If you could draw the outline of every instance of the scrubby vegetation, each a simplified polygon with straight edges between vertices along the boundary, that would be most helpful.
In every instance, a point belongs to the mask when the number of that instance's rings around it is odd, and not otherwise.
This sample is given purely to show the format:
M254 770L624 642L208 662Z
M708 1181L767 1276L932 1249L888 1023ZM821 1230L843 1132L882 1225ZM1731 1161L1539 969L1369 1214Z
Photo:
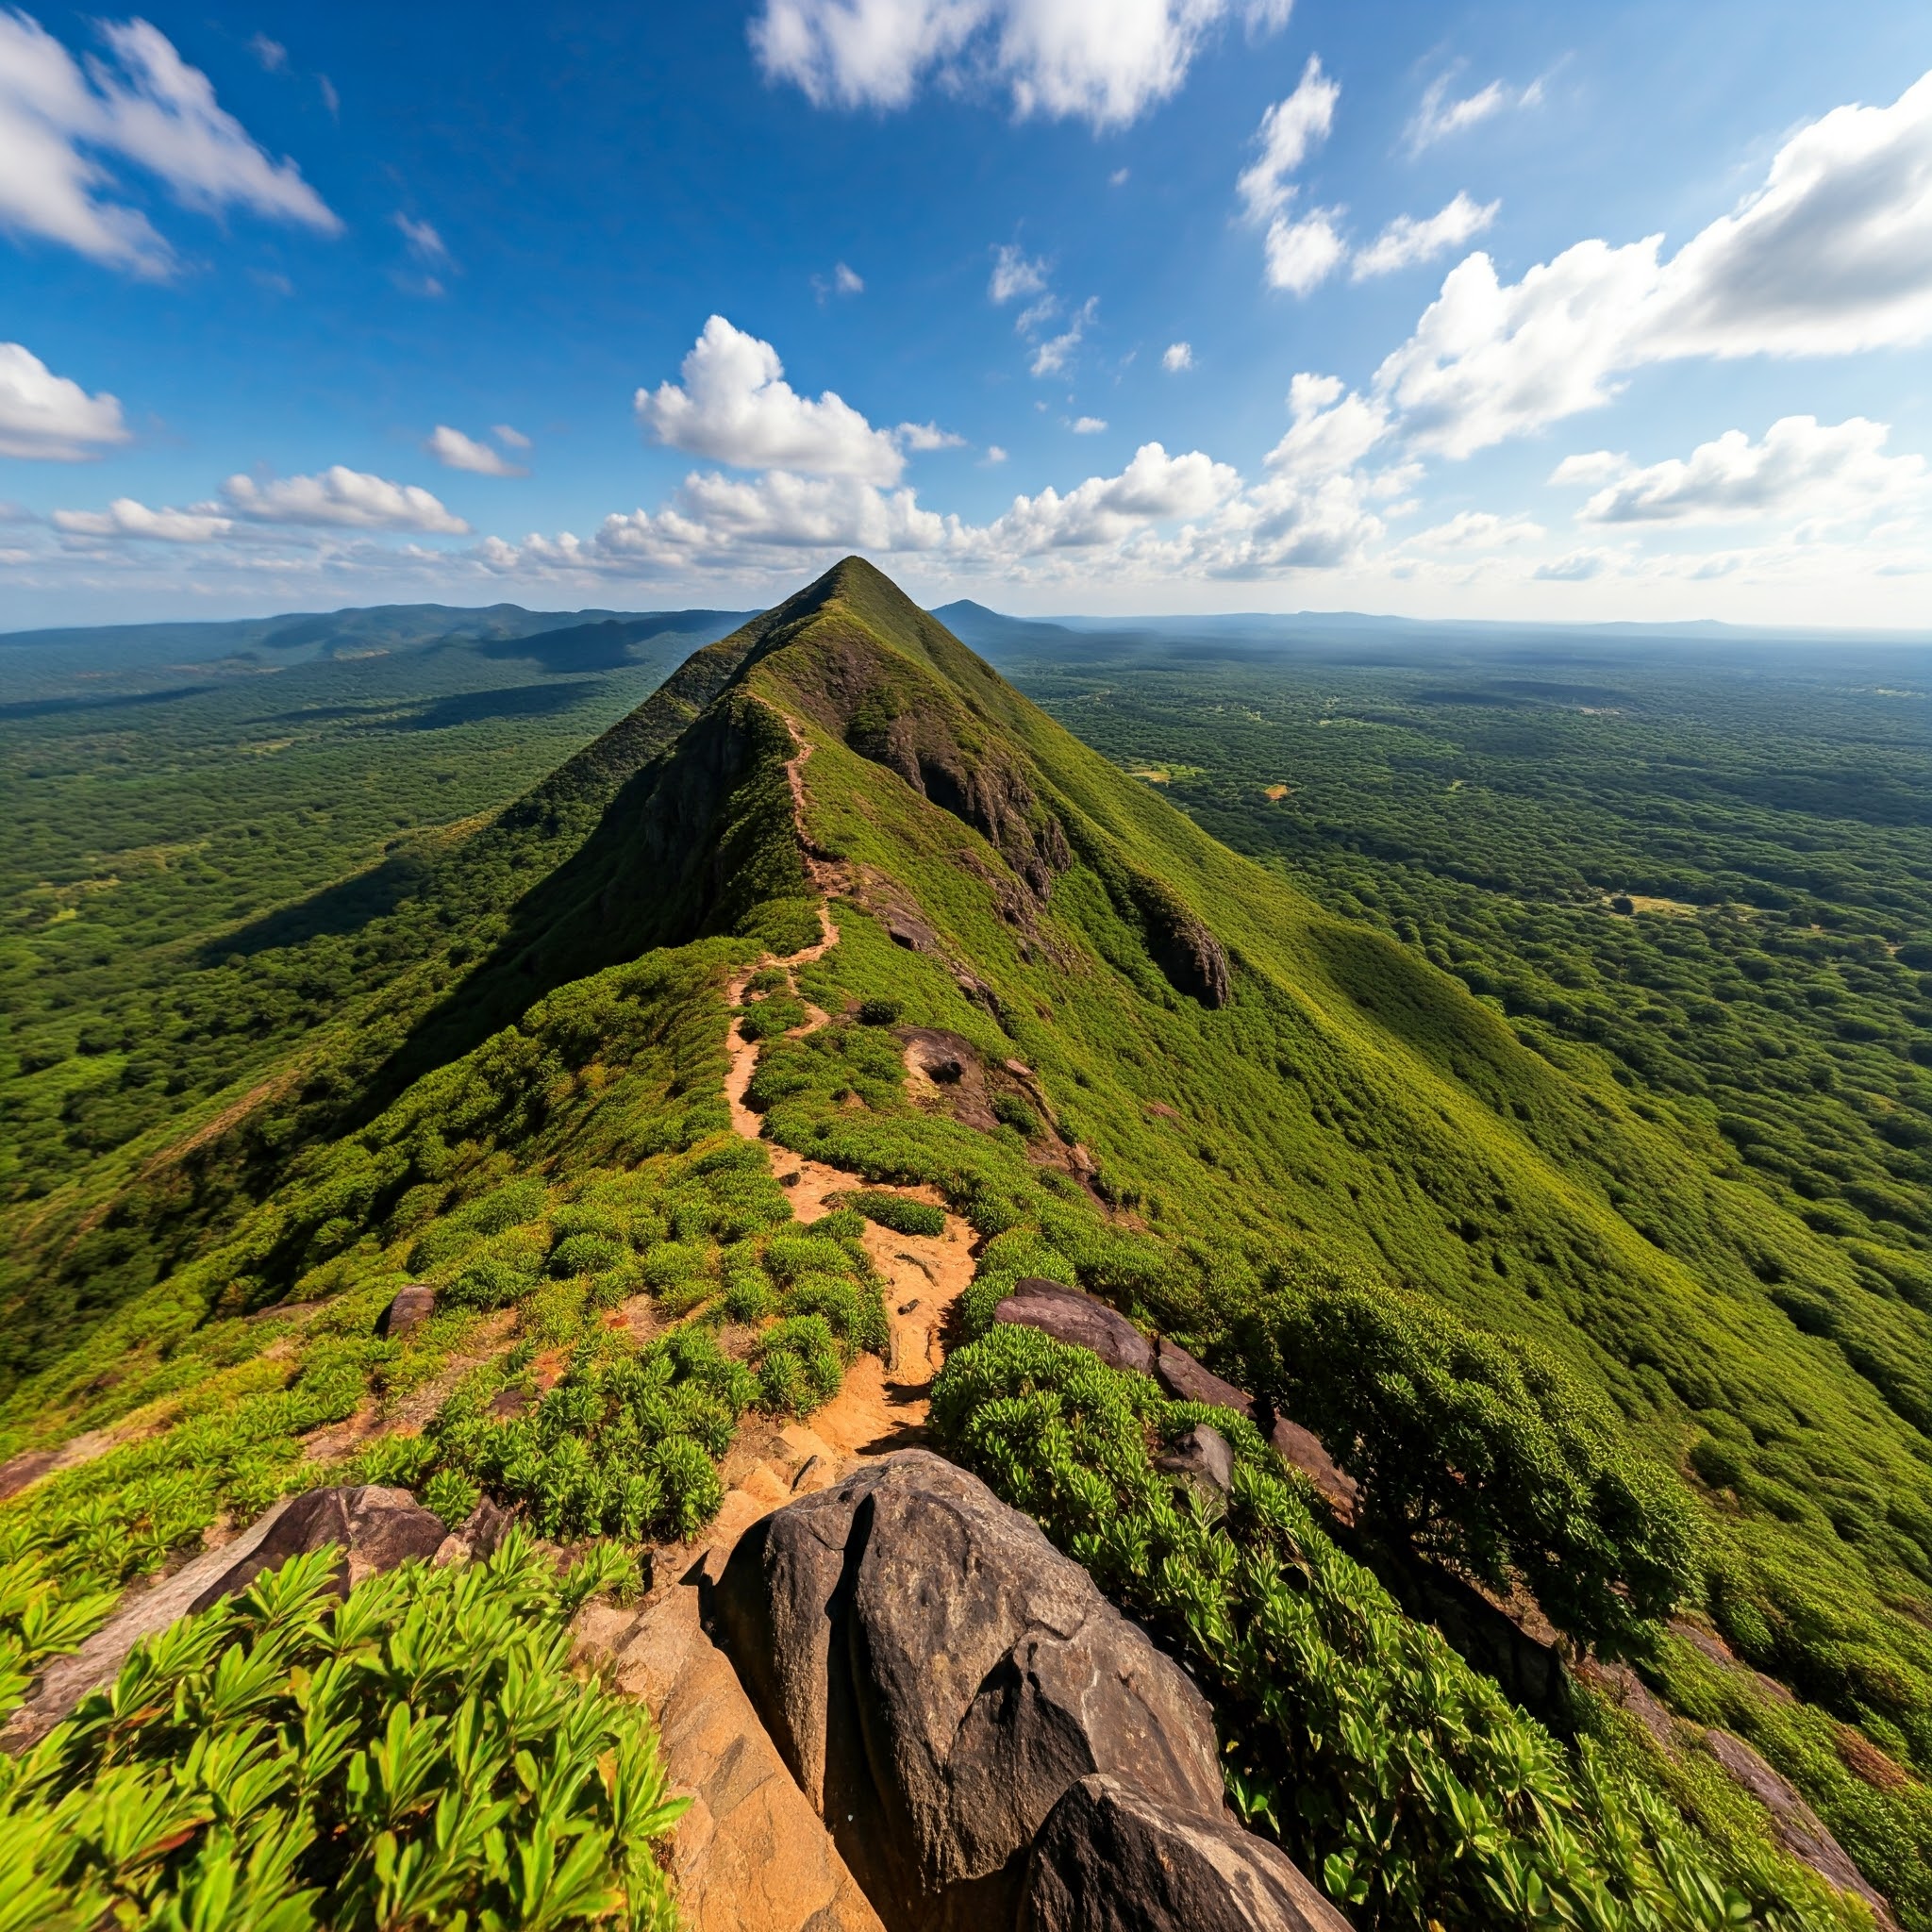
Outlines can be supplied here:
M1869 824L1849 810L1850 714L1819 705L1798 806L1775 802L1776 751L1744 755L1665 677L1655 708L1496 707L1406 700L1267 695L1253 667L1031 674L1079 728L1274 869L1249 864L1049 720L863 568L847 569L687 664L649 703L371 911L357 889L305 937L179 965L180 999L233 1006L225 979L352 958L353 996L299 1040L275 1017L222 1094L184 1088L165 1126L54 1159L64 1179L12 1211L0 1456L106 1431L99 1458L48 1475L0 1512L0 1655L12 1687L87 1633L122 1586L210 1527L317 1480L405 1480L449 1521L488 1493L554 1538L686 1535L717 1505L719 1457L745 1413L805 1414L887 1330L861 1239L868 1222L917 1236L961 1213L983 1243L961 1318L973 1337L1021 1274L1081 1285L1331 1437L1376 1524L1491 1585L1528 1586L1578 1639L1624 1653L1679 1710L1746 1736L1812 1800L1911 1932L1932 1932L1932 1302L1917 1291L1925 1233L1879 1204L1923 1191L1919 1060L1923 766L1884 732ZM1768 1852L1763 1818L1719 1772L1659 1757L1607 1709L1580 1706L1574 1751L1536 1730L1328 1545L1306 1498L1237 1427L1242 1473L1224 1518L1176 1504L1146 1452L1182 1411L1033 1364L950 1412L949 1429L1123 1593L1196 1651L1227 1702L1239 1793L1356 1908L1398 1922L1704 1925L1733 1912L1796 1926L1840 1909ZM836 1210L808 1229L723 1104L727 987L761 1048L748 1096L772 1140L854 1177ZM1788 905L1758 893L1798 809L1853 855L1829 857ZM1004 1469L1001 1428L1050 1398L1074 1459ZM950 1035L967 1077L908 1091L906 1026ZM431 1286L440 1312L408 1340L378 1338L379 1313L408 1280ZM1754 885L1707 900L1669 872L1736 849ZM1749 1669L1659 1628L1673 1603L1705 1612ZM792 974L755 967L814 940L826 880L841 941ZM158 1002L141 1008L152 1036L200 1050ZM1298 1643L1356 1703L1326 1707ZM1440 1777L1398 1742L1403 1724L1434 1740Z
M1182 1644L1215 1701L1231 1791L1249 1822L1270 1831L1360 1926L1657 1927L1824 1926L1838 1918L1828 1892L1759 1840L1715 1844L1685 1824L1656 1777L1588 1737L1570 1754L1452 1652L1438 1634L1405 1618L1370 1574L1341 1553L1319 1525L1319 1505L1272 1457L1252 1426L1231 1412L1163 1400L1152 1380L1116 1372L1030 1329L1002 1325L951 1357L934 1391L934 1421L950 1449L1042 1527L1115 1595ZM1237 1452L1235 1481L1224 1510L1159 1474L1149 1453L1203 1420L1222 1430Z
M625 1566L600 1553L561 1575L515 1531L486 1564L436 1570L414 1565L364 1582L340 1604L331 1593L332 1550L295 1558L234 1599L179 1622L134 1650L117 1677L21 1759L0 1758L0 1831L8 1848L0 1924L42 1932L79 1926L335 1928L519 1926L564 1931L617 1924L640 1932L675 1932L675 1908L653 1847L686 1806L671 1799L642 1709L571 1672L568 1619L591 1593L621 1580Z

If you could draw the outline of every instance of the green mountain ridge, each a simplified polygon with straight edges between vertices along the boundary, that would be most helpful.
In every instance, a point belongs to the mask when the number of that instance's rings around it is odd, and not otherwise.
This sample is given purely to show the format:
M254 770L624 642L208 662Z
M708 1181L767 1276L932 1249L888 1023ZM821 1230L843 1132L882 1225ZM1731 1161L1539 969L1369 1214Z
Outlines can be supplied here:
M641 706L489 822L415 856L365 993L247 1094L131 1148L111 1189L79 1184L15 1215L7 1324L18 1382L0 1409L0 1450L51 1444L162 1399L171 1365L260 1312L336 1295L359 1307L396 1276L423 1215L527 1182L566 1189L633 1165L700 1157L716 1122L723 985L733 969L806 944L829 896L841 940L798 984L836 1023L808 1040L771 1041L751 1091L771 1140L877 1183L931 1182L984 1237L1238 1365L1244 1319L1286 1283L1397 1282L1479 1329L1532 1342L1607 1403L1626 1441L1692 1486L1710 1537L1707 1608L1731 1645L1806 1701L1750 1720L1914 1928L1932 1924L1932 1823L1918 1778L1932 1771L1932 1311L1865 1287L1834 1245L1724 1174L1724 1151L1658 1119L1583 1061L1546 1058L1460 982L1234 853L1061 728L872 567L856 558L691 657ZM858 1017L871 1008L960 1042L1007 1103L994 1128L906 1096L896 1042ZM1745 1725L1731 1682L1672 1652L1651 1673L1707 1721ZM1804 1475L1778 1498L1722 1474L1739 1443ZM1889 1798L1827 1741L1849 1724L1904 1782Z

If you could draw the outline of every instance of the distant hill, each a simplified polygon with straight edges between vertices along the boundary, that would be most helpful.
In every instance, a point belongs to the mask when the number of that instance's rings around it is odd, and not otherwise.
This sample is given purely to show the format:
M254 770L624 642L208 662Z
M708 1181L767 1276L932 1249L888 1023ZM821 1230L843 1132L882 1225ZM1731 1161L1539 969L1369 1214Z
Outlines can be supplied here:
M693 647L736 628L749 613L703 609L631 613L602 610L534 611L508 603L475 608L430 604L386 606L234 620L30 630L0 634L0 658L10 687L22 697L41 698L69 692L118 692L162 686L214 667L242 674L313 661L468 644L493 658L524 658L551 670L608 670L629 659L629 647L665 637L688 639Z

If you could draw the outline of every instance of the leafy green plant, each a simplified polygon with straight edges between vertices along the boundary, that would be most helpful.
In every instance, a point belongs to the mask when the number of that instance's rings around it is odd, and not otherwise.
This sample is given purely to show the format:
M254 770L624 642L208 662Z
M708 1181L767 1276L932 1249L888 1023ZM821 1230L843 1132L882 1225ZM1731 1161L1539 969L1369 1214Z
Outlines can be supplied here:
M332 1548L296 1558L234 1600L177 1623L133 1651L113 1686L95 1693L25 1757L0 1765L0 1830L8 1844L8 1893L0 1924L14 1929L134 1924L178 1928L247 1925L275 1932L324 1924L346 1932L400 1926L516 1925L559 1931L620 1923L639 1932L675 1932L676 1911L653 1849L686 1807L670 1795L641 1708L572 1674L568 1619L591 1592L619 1579L624 1568L599 1554L562 1576L514 1530L486 1565L405 1568L366 1581L340 1604L331 1595Z
M655 1535L689 1537L715 1513L724 1493L713 1461L729 1447L740 1415L756 1399L758 1385L748 1368L724 1355L708 1329L689 1325L640 1351L609 1336L581 1346L562 1379L529 1412L501 1421L490 1416L480 1388L458 1390L426 1433L440 1472L488 1491L503 1503L525 1506L541 1534L565 1540L606 1533L634 1542Z
M1180 1644L1216 1702L1231 1798L1252 1824L1274 1834L1361 1927L1422 1927L1431 1924L1602 1932L1721 1932L1748 1924L1790 1928L1829 1926L1837 1914L1825 1890L1763 1846L1747 1846L1724 1865L1659 1794L1587 1741L1574 1759L1429 1629L1404 1617L1370 1574L1340 1552L1320 1527L1308 1493L1275 1462L1252 1426L1231 1412L1164 1400L1151 1380L1108 1370L1090 1353L1008 1324L952 1356L933 1391L932 1422L951 1450L1091 1571L1102 1586ZM1149 1450L1205 1419L1227 1435L1238 1458L1224 1512L1157 1472Z
M1704 1547L1690 1498L1674 1475L1626 1448L1610 1415L1551 1360L1527 1343L1479 1334L1435 1302L1391 1290L1320 1283L1279 1291L1241 1323L1241 1349L1252 1387L1310 1427L1360 1487L1361 1507L1372 1521L1497 1590L1521 1577L1559 1628L1607 1649L1627 1648L1699 1586Z
M940 1207L902 1195L877 1191L862 1190L843 1194L842 1203L878 1224L898 1233L915 1236L939 1236L945 1231L945 1211Z

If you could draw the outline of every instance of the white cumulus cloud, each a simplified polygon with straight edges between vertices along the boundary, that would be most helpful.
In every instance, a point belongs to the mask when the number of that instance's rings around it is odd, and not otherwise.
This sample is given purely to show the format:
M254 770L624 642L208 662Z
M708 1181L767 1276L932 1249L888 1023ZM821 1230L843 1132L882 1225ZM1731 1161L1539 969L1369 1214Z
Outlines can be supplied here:
M235 207L333 235L342 225L290 159L274 160L219 104L208 76L183 61L165 35L140 19L100 25L108 58L91 61L85 74L64 46L25 12L0 9L0 225L71 247L95 260L139 274L164 275L175 266L174 251L142 212L122 200L105 157L131 162L160 178L180 204L211 214Z
M1574 482L1608 472L1611 477L1579 510L1580 521L1601 525L1716 523L1800 515L1812 522L1826 523L1896 508L1922 490L1926 480L1926 461L1917 455L1885 456L1889 426L1861 417L1826 426L1809 415L1795 415L1774 422L1758 442L1736 429L1696 447L1688 459L1670 459L1637 469L1605 452L1559 465L1554 480Z
M1530 108L1542 100L1542 83L1539 79L1517 91L1495 79L1469 95L1452 98L1450 92L1459 69L1455 68L1431 81L1406 132L1411 157L1447 137L1459 133L1512 108Z
M1442 550L1476 549L1487 550L1541 539L1546 534L1543 527L1523 513L1507 517L1482 511L1462 511L1443 523L1420 533L1408 541L1419 547Z
M336 464L314 475L301 475L258 482L244 474L230 476L223 491L235 516L264 523L412 531L439 534L468 534L469 525L452 513L429 491Z
M154 509L132 498L115 498L105 512L56 509L50 522L64 534L102 539L135 538L179 543L206 543L233 530L233 519L205 508L183 510L169 508Z
M1392 273L1434 258L1458 247L1491 225L1501 204L1497 200L1479 206L1464 192L1460 192L1434 216L1423 219L1403 215L1392 220L1368 247L1356 253L1351 267L1352 279L1358 280Z
M1042 378L1060 375L1065 371L1087 330L1098 316L1098 297L1091 297L1068 318L1068 326L1064 331L1039 343L1030 365L1030 374ZM1028 321L1024 315L1021 319L1023 325Z
M753 48L768 78L795 84L818 106L904 108L928 80L956 92L990 86L1006 91L1017 115L1082 119L1098 127L1124 125L1177 91L1207 35L1228 19L1241 19L1255 32L1285 25L1289 0L767 0L749 28Z
M425 441L423 447L447 468L492 476L516 476L527 474L523 468L510 462L497 450L448 425L439 425Z
M964 446L965 439L958 434L941 429L934 422L918 424L909 422L899 425L893 433L905 450L920 453Z
M1266 279L1270 286L1305 296L1333 273L1346 258L1347 247L1336 225L1341 211L1335 208L1315 208L1301 220L1291 221L1278 214L1270 223L1265 243Z
M118 399L105 392L89 395L78 383L54 374L37 356L18 342L0 342L0 457L75 462L98 454L103 447L126 442L129 439Z
M1326 139L1332 125L1341 87L1324 75L1318 56L1310 56L1295 92L1265 111L1257 138L1260 157L1239 177L1237 186L1250 220L1264 221L1283 208L1295 192L1291 177L1297 173L1309 154Z
M1688 357L1834 355L1918 344L1932 337L1932 73L1886 108L1840 107L1790 137L1773 158L1764 185L1664 260L1661 235L1617 246L1597 238L1579 242L1507 285L1485 254L1472 255L1451 271L1410 339L1383 361L1376 385L1403 410L1418 441L1456 458L1608 402L1630 372L1647 363Z
M1170 344L1162 354L1162 366L1168 373L1176 374L1190 370L1194 366L1192 347L1187 341L1181 341Z
M651 436L670 446L741 468L769 468L858 478L875 484L896 483L904 468L904 456L895 440L829 391L814 401L796 393L783 378L783 366L774 347L713 314L681 365L682 383L638 390L634 403L641 425Z
M989 297L996 305L1002 305L1017 297L1041 294L1047 287L1048 265L1043 258L1026 257L1018 243L996 245L994 252L994 267L989 282Z

